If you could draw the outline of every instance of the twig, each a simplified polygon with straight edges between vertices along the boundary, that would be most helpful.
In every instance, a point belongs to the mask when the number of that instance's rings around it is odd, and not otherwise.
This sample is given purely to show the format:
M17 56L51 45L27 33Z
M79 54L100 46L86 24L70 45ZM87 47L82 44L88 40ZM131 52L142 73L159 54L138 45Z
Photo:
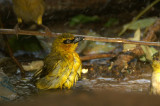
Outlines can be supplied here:
M119 43L130 44L134 44L145 45L156 46L160 46L160 44L157 42L153 42L139 41L135 41L126 39L118 38L111 38L99 37L95 37L85 36L84 40L98 41L105 42Z
M84 38L84 40L96 41L105 42L119 43L130 44L134 44L145 45L156 46L160 46L160 44L157 42L152 42L140 41L136 41L125 39L119 38L115 38L99 37L95 37L91 36L81 35L73 34L76 36L83 36ZM30 31L20 30L17 32L13 29L0 29L0 34L10 34L12 35L18 33L18 35L32 35L41 36L45 36L45 32ZM56 36L63 34L61 33L53 33L52 32L51 37L58 37Z
M117 55L113 54L106 53L104 54L96 54L84 56L82 56L79 58L83 61L94 59L101 58L114 57Z
M22 78L23 77L25 77L25 72L23 68L19 62L13 55L13 53L8 42L8 40L7 36L3 35L3 39L5 42L6 46L8 49L9 54L10 56L13 60L18 66L20 69Z
M156 38L157 33L156 35L156 32L159 32L160 28L160 19L158 19L153 25L149 27L145 38L144 37L143 41L152 41L156 40L158 36Z

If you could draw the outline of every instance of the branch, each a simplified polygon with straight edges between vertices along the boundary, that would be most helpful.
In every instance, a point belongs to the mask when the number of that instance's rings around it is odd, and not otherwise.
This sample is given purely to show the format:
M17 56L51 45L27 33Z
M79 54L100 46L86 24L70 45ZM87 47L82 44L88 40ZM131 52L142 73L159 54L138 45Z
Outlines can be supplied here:
M83 61L94 59L104 58L111 57L115 57L117 55L113 54L105 53L107 54L103 53L105 54L95 54L83 56L80 56L80 59Z
M14 56L11 48L10 49L10 45L9 45L7 36L4 36L3 34L3 39L5 42L6 46L8 49L9 54L12 59L17 65L19 68L21 72L21 76L24 77L25 77L25 72L22 66L19 62Z
M160 43L156 42L152 42L140 41L136 41L125 39L119 38L115 38L99 37L95 37L91 36L81 35L73 34L76 36L83 36L84 38L84 40L96 41L103 42L109 42L116 43L131 44L136 44L143 45L156 46L160 46ZM13 36L13 34L17 35L15 34L22 35L32 35L41 36L45 36L45 32L29 31L22 30L18 30L18 32L13 29L0 29L0 34L12 34ZM49 36L54 37L58 37L56 36L63 34L61 33L53 33Z

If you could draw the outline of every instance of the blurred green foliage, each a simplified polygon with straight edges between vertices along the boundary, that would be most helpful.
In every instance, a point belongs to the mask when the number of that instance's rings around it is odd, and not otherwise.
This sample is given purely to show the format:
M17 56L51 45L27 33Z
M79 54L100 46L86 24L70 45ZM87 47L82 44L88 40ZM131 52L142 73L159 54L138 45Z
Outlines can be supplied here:
M115 18L111 18L103 25L106 27L110 27L119 23L119 20Z
M150 26L155 23L155 22L157 19L157 17L148 17L150 18L146 18L138 20L131 24L132 23L125 24L123 27L125 30L126 28L132 30L137 30L138 28L142 29Z
M25 36L18 36L18 38L15 36L9 38L9 43L11 47L13 50L13 52L15 52L19 50L21 50L33 52L43 50L43 49L38 39L34 36L29 36L23 35Z
M81 14L76 16L75 16L70 20L69 24L71 27L76 25L81 24L92 22L94 22L100 20L98 16L88 16Z

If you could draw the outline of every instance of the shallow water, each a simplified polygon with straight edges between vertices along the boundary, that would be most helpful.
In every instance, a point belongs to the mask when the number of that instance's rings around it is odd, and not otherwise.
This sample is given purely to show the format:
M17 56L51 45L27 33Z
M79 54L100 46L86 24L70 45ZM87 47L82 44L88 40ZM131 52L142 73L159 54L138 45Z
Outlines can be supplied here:
M16 100L18 103L18 101L31 100L30 97L42 97L45 95L62 95L60 96L67 95L84 94L88 95L88 93L91 94L93 94L100 91L109 91L127 93L133 93L148 94L149 91L150 81L151 74L150 73L141 75L141 78L131 78L133 79L127 78L122 79L124 80L119 81L113 78L107 77L98 77L94 79L87 79L83 74L82 77L75 85L71 90L66 90L68 89L62 90L61 89L55 90L48 90L42 91L44 90L38 90L32 83L28 83L28 80L32 77L29 77L33 75L33 73L28 72L26 78L22 80L19 79L21 79L19 75L9 78L11 79L11 83L15 86L16 91L18 95L18 96Z
M118 81L113 78L109 78L99 77L99 78L91 80L87 79L82 79L82 80L77 82L76 87L81 86L83 86L83 89L88 89L88 88L96 91L103 90L110 90L114 91L127 92L136 92L147 93L148 91L148 89L150 84L150 80L149 78L143 79L145 78L132 80L123 79L125 80L118 82L120 81Z

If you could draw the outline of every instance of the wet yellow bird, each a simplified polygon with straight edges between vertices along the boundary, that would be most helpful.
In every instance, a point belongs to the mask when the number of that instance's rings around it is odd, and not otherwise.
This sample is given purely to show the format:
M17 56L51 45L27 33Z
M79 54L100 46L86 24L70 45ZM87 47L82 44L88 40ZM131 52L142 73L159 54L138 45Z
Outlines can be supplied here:
M36 72L34 76L35 78L39 76L41 77L36 81L36 84L37 88L42 89L51 89L62 88L66 88L70 89L78 79L81 75L82 68L82 64L78 54L75 51L79 41L83 40L83 37L75 37L71 34L69 34L65 33L55 39L52 45L51 53L45 58L44 63L44 67L43 69Z
M160 95L160 58L156 58L158 59L153 60L152 66L153 70L151 80L151 94L158 95Z
M44 13L45 7L44 9L45 5L45 4L43 0L12 0L13 2L13 9L16 15L17 15L18 23L22 23L22 21L26 22L26 23L30 22L34 22L38 24L38 25L42 25L42 17Z

